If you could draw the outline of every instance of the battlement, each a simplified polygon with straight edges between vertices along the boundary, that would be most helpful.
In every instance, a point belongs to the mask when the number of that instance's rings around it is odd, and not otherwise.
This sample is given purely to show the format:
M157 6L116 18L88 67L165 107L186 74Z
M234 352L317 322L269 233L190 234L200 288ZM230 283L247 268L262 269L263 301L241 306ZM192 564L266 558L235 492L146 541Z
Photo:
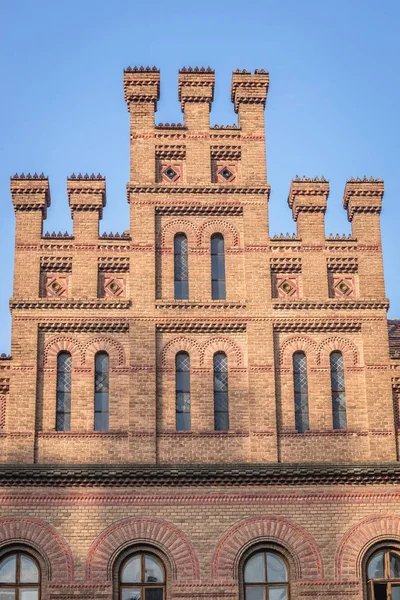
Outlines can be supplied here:
M16 174L10 178L10 189L15 212L20 211L34 211L41 210L44 219L46 217L48 208L51 202L49 182L48 178L43 173L39 175L35 172L32 176L29 172L26 176L23 172L22 174Z

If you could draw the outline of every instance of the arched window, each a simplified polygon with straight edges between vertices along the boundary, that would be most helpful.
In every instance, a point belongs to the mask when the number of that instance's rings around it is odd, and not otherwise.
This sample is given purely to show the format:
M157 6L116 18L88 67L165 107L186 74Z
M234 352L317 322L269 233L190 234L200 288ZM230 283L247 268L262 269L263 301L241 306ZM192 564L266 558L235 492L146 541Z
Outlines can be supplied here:
M211 238L211 249L212 283L212 299L217 300L222 300L226 299L225 265L225 260L224 239L221 233L216 233Z
M174 242L174 295L175 299L189 299L188 278L188 241L186 235L180 232L179 234L175 235Z
M179 352L176 356L176 431L187 431L191 429L191 416L190 412L191 408L190 393L190 358L188 353L184 352Z
M369 600L400 600L400 552L388 549L383 549L373 554L369 560L367 566L367 580L368 596Z
M332 397L333 427L335 429L347 429L346 403L345 384L344 365L342 352L336 351L331 353L330 358L331 389Z
M245 600L289 600L288 570L285 561L277 553L270 551L260 551L249 557L244 566L244 594Z
M296 352L293 356L293 367L294 389L295 421L295 427L298 432L306 432L309 428L309 419L308 396L307 365L306 355L302 352Z
M0 561L0 596L1 600L39 600L40 596L40 571L38 565L35 560L26 554L21 552L17 552L6 556Z
M229 415L228 392L228 363L226 355L222 352L219 352L214 355L213 361L214 379L214 427L215 431L225 431L229 430Z
M57 379L56 402L56 431L70 431L71 411L71 394L72 372L72 358L70 352L59 352L57 359Z
M165 596L165 570L160 560L153 555L141 552L130 556L121 564L119 576L119 585L120 591L119 598L122 600L164 600Z
M109 355L105 352L98 352L95 357L95 388L94 427L95 431L107 431L109 428Z

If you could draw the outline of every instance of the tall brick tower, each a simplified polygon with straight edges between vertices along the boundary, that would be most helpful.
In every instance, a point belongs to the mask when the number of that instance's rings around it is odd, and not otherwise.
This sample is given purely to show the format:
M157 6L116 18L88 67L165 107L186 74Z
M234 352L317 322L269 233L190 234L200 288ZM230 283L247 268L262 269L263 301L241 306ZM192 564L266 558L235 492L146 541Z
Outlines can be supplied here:
M348 180L342 200L353 228L350 236L325 237L324 219L330 184L323 178L294 178L287 199L298 228L295 236L269 237L264 115L270 77L264 70L233 72L231 93L239 126L209 126L215 74L210 68L181 69L178 90L185 124L155 124L154 117L160 94L160 71L143 67L124 70L124 91L130 118L129 232L99 236L99 222L106 204L106 180L100 175L72 175L66 182L73 223L73 235L42 234L43 220L50 205L49 180L43 175L16 175L10 179L16 218L15 274L12 307L12 357L0 357L0 600L78 599L131 600L205 599L276 600L327 598L386 600L400 599L400 537L398 419L400 324L389 321L389 346L380 229L383 181L370 178Z

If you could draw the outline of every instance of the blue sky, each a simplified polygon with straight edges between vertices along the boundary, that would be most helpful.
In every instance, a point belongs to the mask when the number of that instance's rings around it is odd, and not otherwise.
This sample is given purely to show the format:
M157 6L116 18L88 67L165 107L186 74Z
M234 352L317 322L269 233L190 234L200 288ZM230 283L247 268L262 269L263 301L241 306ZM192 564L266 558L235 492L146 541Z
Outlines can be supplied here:
M341 203L345 180L352 176L372 176L386 180L382 226L387 296L391 299L390 317L400 317L400 300L397 259L400 252L399 201L396 189L400 138L398 61L400 54L400 3L396 0L245 0L185 0L141 2L134 0L0 0L0 8L0 190L1 215L0 224L0 352L10 352L10 320L8 301L12 293L14 218L9 192L9 177L16 172L45 172L50 178L52 204L44 230L72 230L66 192L66 177L73 172L100 172L107 176L107 204L100 230L121 232L129 227L125 187L128 177L129 155L128 115L122 93L122 71L128 65L155 65L161 69L161 96L156 121L183 121L177 97L177 73L180 66L212 66L216 71L216 91L211 117L212 123L231 124L237 121L228 94L232 69L268 69L271 80L266 116L268 176L272 189L270 204L270 233L292 232L296 229L286 202L291 179L296 175L324 175L332 184L326 219L326 233L347 233L351 230Z

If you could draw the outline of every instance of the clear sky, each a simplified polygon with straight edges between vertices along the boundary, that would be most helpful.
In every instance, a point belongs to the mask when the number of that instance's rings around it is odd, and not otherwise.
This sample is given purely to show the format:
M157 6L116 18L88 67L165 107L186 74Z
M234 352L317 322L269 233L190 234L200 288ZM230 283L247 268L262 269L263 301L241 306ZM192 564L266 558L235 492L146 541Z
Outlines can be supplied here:
M9 191L9 177L16 172L43 172L50 177L52 204L43 230L72 231L66 191L66 177L73 172L100 172L107 177L107 204L100 230L121 232L129 227L125 187L128 178L129 150L128 113L123 99L122 76L124 66L155 65L161 69L161 96L155 121L183 121L177 97L177 72L183 66L212 66L216 71L216 91L211 117L212 124L236 123L229 92L232 69L268 69L271 81L266 114L268 175L272 190L270 202L270 234L296 230L286 201L291 179L296 175L325 176L332 184L326 219L326 234L351 232L341 202L346 178L369 175L386 180L382 226L387 296L391 299L390 317L400 317L400 291L398 281L400 242L398 182L400 126L399 114L400 0L175 0L171 2L155 0L0 0L0 247L1 265L0 288L0 352L10 352L10 319L8 301L12 294L14 218Z

